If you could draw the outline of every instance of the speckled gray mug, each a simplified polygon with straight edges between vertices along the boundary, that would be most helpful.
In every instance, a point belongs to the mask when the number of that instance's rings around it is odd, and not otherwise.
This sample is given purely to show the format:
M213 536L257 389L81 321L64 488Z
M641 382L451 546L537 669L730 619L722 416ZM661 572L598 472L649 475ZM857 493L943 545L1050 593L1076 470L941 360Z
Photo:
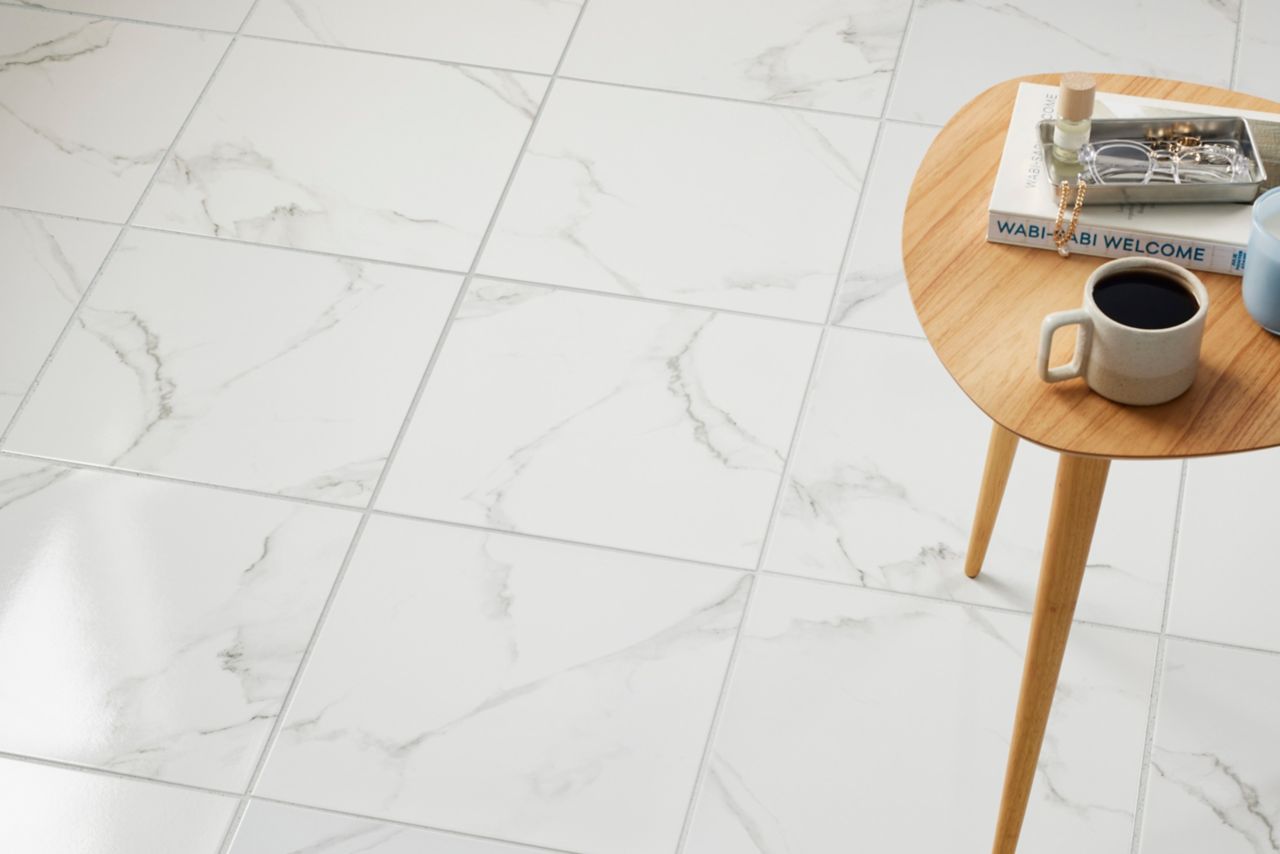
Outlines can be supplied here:
M1046 317L1041 328L1038 361L1039 376L1051 383L1083 376L1090 389L1115 402L1134 405L1154 405L1169 401L1188 391L1196 376L1209 299L1203 283L1191 271L1168 261L1144 257L1115 259L1096 268L1085 284L1083 308L1054 313ZM1158 329L1142 329L1122 324L1100 311L1092 296L1096 284L1118 273L1139 270L1157 272L1186 288L1195 298L1199 308L1192 317L1179 325ZM1049 367L1052 337L1058 327L1078 325L1074 357L1068 365Z

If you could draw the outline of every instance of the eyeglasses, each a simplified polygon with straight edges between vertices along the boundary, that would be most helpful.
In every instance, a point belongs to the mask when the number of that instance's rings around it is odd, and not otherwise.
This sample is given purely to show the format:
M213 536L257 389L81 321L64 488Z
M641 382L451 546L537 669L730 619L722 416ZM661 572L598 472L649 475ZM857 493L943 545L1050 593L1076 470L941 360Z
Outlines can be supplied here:
M1191 184L1247 182L1253 180L1250 160L1234 140L1204 141L1194 135L1144 142L1133 140L1112 140L1082 145L1079 156L1086 182L1101 185L1162 183Z

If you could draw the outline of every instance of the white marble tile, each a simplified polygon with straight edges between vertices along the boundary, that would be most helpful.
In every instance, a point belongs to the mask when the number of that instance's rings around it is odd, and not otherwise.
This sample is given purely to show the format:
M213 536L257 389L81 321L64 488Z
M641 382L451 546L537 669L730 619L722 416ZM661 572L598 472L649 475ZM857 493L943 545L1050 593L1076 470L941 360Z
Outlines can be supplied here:
M121 475L71 469L0 457L0 591L4 591L4 620L0 621L0 750L72 762L131 774L235 791L247 785L356 526L358 514Z
M888 115L942 124L969 99L998 82L1021 75L1071 70L1129 73L1229 86L1235 44L1239 0L1167 0L1157 6L1101 0L1079 0L1068 5L1050 0L1026 0L1014 4L997 0L918 0L903 49Z
M358 4L337 0L261 0L244 32L248 33L323 44L544 73L554 71L580 10L581 0L364 0Z
M1169 642L1152 755L1140 851L1146 854L1253 854L1280 850L1280 728L1275 711L1280 707L1280 658L1272 654L1221 648L1175 640Z
M845 326L921 336L923 332L908 293L902 257L902 223L909 191L917 169L937 132L932 128L888 122L884 126L869 179L831 320Z
M37 0L15 0L23 5L155 22L182 26L235 32L252 6L253 0L136 0Z
M216 854L236 806L235 799L145 782L0 758L0 802L6 805L0 812L0 836L6 851L39 854L139 854L153 851L168 854Z
M968 580L962 569L991 422L966 398L924 342L834 328L828 337L765 566L776 571L1030 611L1055 477L1057 455L1026 442L1021 442L982 576ZM1083 619L1152 630L1160 629L1180 479L1180 462L1121 462L1112 467L1076 616Z
M107 253L118 229L99 224L0 210L0 319L0 434L5 429L71 313Z
M679 834L749 583L749 576L737 572L410 520L374 517L365 532L256 791L265 796L505 839L599 854L672 850Z
M792 0L788 2L739 4L729 0L591 0L566 60L564 73L576 76L750 100L880 116L910 6L909 0Z
M533 854L534 849L490 840L331 813L273 802L254 800L248 806L228 854L522 854Z
M991 846L1029 621L1022 616L802 580L764 576L752 603L705 779L696 803L686 854L826 854L833 851L918 852L979 852ZM1156 647L1156 637L1079 625L1071 637L1019 850L1047 854L1129 851L1145 737Z
M1168 631L1180 635L1280 651L1280 624L1276 619L1275 603L1280 600L1280 564L1275 545L1275 488L1280 479L1280 449L1190 461L1180 529Z
M6 448L64 459L91 462L221 484L360 505L367 502L461 282L456 276L154 232L134 231L125 237L11 433Z
M227 45L228 37L11 7L0 7L0 151L8 167L0 170L0 204L123 222L133 209Z
M747 567L755 566L819 335L816 327L476 279L460 311L379 499L382 509Z
M1274 0L1243 0L1243 13L1239 51L1236 70L1235 88L1253 94L1280 101L1280 4Z
M243 40L237 43L139 212L138 223L170 229L398 262L467 270L521 147L547 82L543 78L285 43Z
M874 138L875 124L865 121L563 80L551 96L484 253L479 270L487 274L819 321L825 318Z

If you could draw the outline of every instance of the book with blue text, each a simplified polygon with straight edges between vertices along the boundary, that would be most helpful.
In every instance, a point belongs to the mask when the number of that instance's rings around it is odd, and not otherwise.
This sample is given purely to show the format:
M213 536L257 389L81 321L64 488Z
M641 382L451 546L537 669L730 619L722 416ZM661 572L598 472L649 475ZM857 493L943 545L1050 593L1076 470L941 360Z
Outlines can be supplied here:
M1084 206L1070 246L1071 252L1108 257L1143 255L1164 258L1193 269L1242 275L1251 217L1249 204L1217 204ZM1058 205L1057 195L1048 178L1038 137L1037 122L1054 117L1058 90L1052 86L1024 83L1019 88L989 206L988 241L1056 250L1053 235ZM1280 122L1279 115L1097 92L1094 118L1116 118L1204 115L1236 115Z

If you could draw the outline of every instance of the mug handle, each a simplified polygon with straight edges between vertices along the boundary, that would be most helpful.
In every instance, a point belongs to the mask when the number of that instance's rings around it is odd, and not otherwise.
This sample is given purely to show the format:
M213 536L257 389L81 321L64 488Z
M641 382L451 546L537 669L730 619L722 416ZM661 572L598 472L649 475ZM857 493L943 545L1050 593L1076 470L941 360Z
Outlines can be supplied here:
M1093 334L1093 324L1087 311L1083 308L1049 314L1044 320L1041 328L1038 358L1038 371L1042 380L1052 383L1079 377L1083 374L1090 352ZM1057 329L1073 324L1079 325L1073 358L1069 364L1050 368L1048 364L1053 334Z

